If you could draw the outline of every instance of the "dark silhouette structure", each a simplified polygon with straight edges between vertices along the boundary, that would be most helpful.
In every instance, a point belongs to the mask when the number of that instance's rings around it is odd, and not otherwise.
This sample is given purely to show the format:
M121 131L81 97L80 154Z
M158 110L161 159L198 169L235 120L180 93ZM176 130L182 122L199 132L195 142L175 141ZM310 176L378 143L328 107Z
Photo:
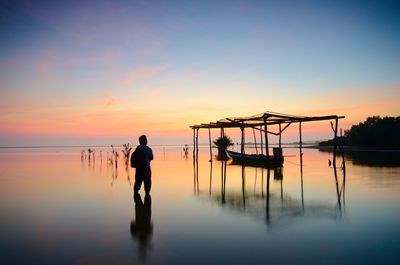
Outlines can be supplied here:
M228 157L226 151L229 146L233 146L234 144L230 137L229 137L225 135L222 137L220 137L213 141L213 143L217 146L218 150L217 160L228 160Z
M144 182L144 187L146 194L149 194L151 189L151 172L150 161L153 160L153 153L151 148L147 146L147 136L143 135L139 137L139 141L140 145L137 146L134 152L131 157L131 166L136 168L135 176L134 193L138 193L140 189L143 182Z
M133 238L138 241L139 257L141 260L145 260L147 256L148 249L151 249L151 239L153 231L153 225L151 221L151 196L147 193L144 198L144 203L142 200L140 194L136 193L134 194L135 210L135 219L131 221L130 226L130 231Z
M193 131L193 144L194 148L193 153L194 161L198 155L198 145L199 129L209 129L209 141L211 147L210 129L220 129L221 137L222 139L225 135L225 129L232 128L239 128L241 131L241 149L240 154L243 162L246 162L245 149L245 128L252 129L255 142L254 145L257 146L255 129L260 132L261 147L260 150L261 154L258 153L258 149L256 149L257 155L264 160L273 160L276 154L272 155L269 154L269 144L268 135L271 134L279 137L277 154L282 155L281 151L282 137L282 133L292 124L299 123L299 140L300 158L302 155L302 123L307 122L330 120L331 122L331 127L334 133L333 154L333 164L336 165L336 161L338 126L339 119L346 118L343 116L334 115L324 116L304 116L283 114L266 111L266 112L247 117L231 117L219 120L215 122L205 123L190 126ZM275 131L271 131L271 127L277 127Z
M373 148L392 149L400 149L400 138L398 137L400 134L400 117L385 117L373 116L368 118L363 122L361 122L357 125L353 125L350 130L346 130L343 137L340 137L340 141L346 146L367 147ZM328 146L332 146L334 141L333 140L330 140L319 143L319 147Z

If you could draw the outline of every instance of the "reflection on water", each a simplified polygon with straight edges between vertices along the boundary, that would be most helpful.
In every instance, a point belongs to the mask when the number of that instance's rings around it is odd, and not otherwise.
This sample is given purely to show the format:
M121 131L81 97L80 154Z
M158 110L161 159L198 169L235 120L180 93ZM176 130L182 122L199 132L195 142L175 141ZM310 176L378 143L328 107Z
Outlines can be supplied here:
M352 160L354 164L364 165L369 166L392 167L397 166L395 167L400 167L400 152L364 152L350 151L346 151L346 155Z
M123 156L118 157L109 148L95 150L90 158L80 153L81 149L0 149L0 211L1 215L0 238L0 259L2 264L224 264L263 264L267 262L274 264L396 264L398 258L400 210L400 167L378 167L362 166L346 156L346 170L327 166L332 154L306 148L301 161L296 149L288 149L283 168L270 169L233 165L229 162L210 160L208 147L194 152L198 159L194 160L180 147L153 148L155 159L152 163L152 178L153 184L151 197L133 195L132 179L135 170L126 166Z
M135 210L135 219L131 221L130 228L131 233L133 238L138 241L139 253L139 257L141 260L145 260L147 256L147 252L151 247L151 239L153 231L153 225L151 219L151 198L150 194L146 194L144 198L144 202L143 202L140 194L136 193L134 194Z
M283 175L283 167L271 169L267 168L247 167L244 165L239 166L235 164L225 161L220 161L221 170L220 171L220 192L216 192L212 193L212 187L213 163L210 163L209 184L208 194L200 192L198 171L199 172L198 160L194 162L194 179L195 193L202 198L213 201L238 213L249 214L261 219L265 219L268 226L272 224L290 223L292 218L299 218L304 217L311 218L330 218L335 219L342 218L345 208L345 188L346 172L345 168L338 169L332 166L332 175L334 179L332 192L336 192L337 200L329 203L314 201L309 203L305 206L304 200L303 163L299 164L300 176L298 185L301 187L299 191L301 199L297 199L289 193L284 194ZM227 177L227 164L230 163L228 167L240 168L241 174L241 192L239 193L233 188L230 192L229 187L227 192L227 178L230 179L230 176ZM246 167L254 172L254 188L253 192L246 192ZM279 192L271 192L270 184L273 173L273 180L280 183L280 188ZM259 171L261 171L261 180L260 187L258 187L257 179ZM338 178L338 170L342 176ZM265 194L264 191L264 182L265 184Z
M378 151L360 150L345 150L345 156L355 164L360 165L378 167L400 167L400 151L382 151L376 150ZM328 150L321 150L321 152L331 152Z

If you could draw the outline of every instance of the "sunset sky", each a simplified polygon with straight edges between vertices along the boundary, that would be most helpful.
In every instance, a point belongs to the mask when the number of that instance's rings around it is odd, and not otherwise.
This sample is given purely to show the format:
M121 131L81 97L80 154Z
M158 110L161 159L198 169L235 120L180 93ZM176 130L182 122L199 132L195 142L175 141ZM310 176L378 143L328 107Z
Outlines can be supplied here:
M0 146L43 145L86 145L134 142L140 134L147 133L152 144L174 144L191 143L192 132L188 126L231 116L246 116L266 111L315 116L330 114L346 115L346 119L341 121L340 126L346 129L372 115L400 116L400 5L393 1L215 1L0 1ZM333 136L330 127L318 123L307 125L305 139L325 139ZM288 141L296 140L296 133L292 129L284 139Z

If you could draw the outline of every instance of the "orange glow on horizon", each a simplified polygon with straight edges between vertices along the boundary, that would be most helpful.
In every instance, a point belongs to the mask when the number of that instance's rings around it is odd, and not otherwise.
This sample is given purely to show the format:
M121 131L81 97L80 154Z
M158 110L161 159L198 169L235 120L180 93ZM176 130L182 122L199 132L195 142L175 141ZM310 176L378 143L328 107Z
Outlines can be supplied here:
M161 138L165 136L184 137L189 138L192 134L189 126L218 120L222 118L237 116L247 116L265 111L264 104L256 103L231 102L222 104L208 103L198 103L182 102L174 104L164 101L159 96L153 99L148 95L143 98L143 102L150 101L150 105L137 104L129 99L122 98L110 91L99 99L90 98L61 102L57 104L51 102L44 106L42 99L35 97L22 98L16 95L9 101L1 103L2 112L0 119L1 135L37 135L89 136L101 137L106 136L118 136L129 137L143 133L151 134ZM285 113L312 116L317 116L337 114L347 116L339 121L339 128L348 129L353 125L363 121L369 116L376 115L384 116L389 115L397 116L399 112L397 99L393 98L378 100L371 102L340 105L333 107L320 108L324 101L330 104L327 98L320 98L320 102L311 108L306 104L296 106L290 105L287 112L278 109L273 111ZM323 138L331 138L331 131L329 122L310 122L303 125L303 133L306 139L312 137L316 140ZM297 125L291 125L283 135L283 140L292 141L298 137L298 130ZM155 72L164 70L162 68L142 69L141 75L149 75ZM253 137L248 133L249 141ZM277 129L272 127L272 132ZM282 105L280 109L286 109ZM236 135L236 131L231 134Z

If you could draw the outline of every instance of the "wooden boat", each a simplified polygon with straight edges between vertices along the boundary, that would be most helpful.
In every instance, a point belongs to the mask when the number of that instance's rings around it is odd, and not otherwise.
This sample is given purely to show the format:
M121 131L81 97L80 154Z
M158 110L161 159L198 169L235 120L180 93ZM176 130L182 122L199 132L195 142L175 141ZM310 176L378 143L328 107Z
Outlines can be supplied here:
M232 163L235 164L242 164L251 166L268 167L268 168L275 167L280 167L283 165L284 159L282 155L278 156L274 155L275 156L269 156L253 154L243 154L236 152L228 150L226 150L227 154L232 158Z

